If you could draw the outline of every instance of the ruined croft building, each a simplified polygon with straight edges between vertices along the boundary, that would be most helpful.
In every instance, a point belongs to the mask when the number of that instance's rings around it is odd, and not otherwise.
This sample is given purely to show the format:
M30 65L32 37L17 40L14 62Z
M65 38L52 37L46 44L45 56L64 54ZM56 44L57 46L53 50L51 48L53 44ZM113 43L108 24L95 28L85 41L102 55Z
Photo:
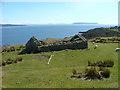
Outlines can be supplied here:
M40 40L38 40L34 37L31 37L29 41L27 42L26 47L21 53L20 51L20 54L31 53L36 53L45 52L56 51L68 49L84 49L88 48L88 44L87 39L82 36L83 35L77 34L69 40L65 41L53 42L55 43L48 44Z

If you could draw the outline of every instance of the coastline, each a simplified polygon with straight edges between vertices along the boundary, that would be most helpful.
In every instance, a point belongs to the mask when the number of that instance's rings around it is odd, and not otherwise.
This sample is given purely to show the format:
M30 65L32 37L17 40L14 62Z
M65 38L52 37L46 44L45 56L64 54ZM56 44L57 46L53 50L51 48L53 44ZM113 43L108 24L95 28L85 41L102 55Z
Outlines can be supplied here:
M10 45L19 44L24 43L22 44L26 43L26 42L30 37L34 36L41 40L42 39L50 38L63 39L65 37L69 37L74 35L80 32L85 32L91 29L97 28L100 27L98 28L104 27L102 28L107 27L112 27L117 25L99 25L101 26L97 25L98 26L83 24L85 25L73 24L47 24L41 25L43 24L37 25L39 24L35 25L37 24L33 25L31 24L29 25L28 25L24 27L20 26L18 27L14 26L16 27L12 26L6 26L2 28L2 34L3 46ZM18 37L20 38L17 38Z
M27 25L19 24L0 24L0 27L4 27L11 26L25 26Z

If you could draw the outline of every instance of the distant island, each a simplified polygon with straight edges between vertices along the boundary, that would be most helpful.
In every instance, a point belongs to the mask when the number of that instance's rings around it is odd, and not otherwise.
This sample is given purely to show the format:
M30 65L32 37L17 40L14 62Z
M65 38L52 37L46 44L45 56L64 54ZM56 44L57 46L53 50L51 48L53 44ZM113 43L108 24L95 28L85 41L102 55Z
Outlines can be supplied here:
M74 23L72 24L97 24L99 23L87 22L76 22Z
M0 26L25 26L27 25L19 24L0 24Z

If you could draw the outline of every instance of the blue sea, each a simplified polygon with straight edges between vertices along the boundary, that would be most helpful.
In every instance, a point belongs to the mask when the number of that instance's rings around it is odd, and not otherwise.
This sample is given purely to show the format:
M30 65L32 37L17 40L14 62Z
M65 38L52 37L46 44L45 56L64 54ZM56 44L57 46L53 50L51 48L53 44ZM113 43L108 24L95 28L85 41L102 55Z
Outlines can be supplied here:
M67 37L73 36L79 32L82 31L89 31L87 30L99 27L107 27L116 26L114 25L107 25L91 24L44 24L46 25L40 24L42 25L34 25L18 26L8 26L2 27L2 45L20 44L24 44L28 42L27 41L31 38L29 37L35 36L37 39L42 40L40 39L53 38L57 38L59 39Z

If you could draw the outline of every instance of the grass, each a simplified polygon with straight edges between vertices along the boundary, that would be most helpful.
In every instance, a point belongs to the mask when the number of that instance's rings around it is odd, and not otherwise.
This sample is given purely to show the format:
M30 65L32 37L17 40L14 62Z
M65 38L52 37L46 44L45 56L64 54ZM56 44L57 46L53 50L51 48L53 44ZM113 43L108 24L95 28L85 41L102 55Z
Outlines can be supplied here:
M18 63L7 65L2 68L3 70L3 87L6 88L94 88L117 88L118 86L118 53L115 52L115 48L119 47L118 46L117 43L106 43L100 44L102 43L97 43L98 47L97 49L94 49L94 45L93 44L89 42L89 48L90 50L85 49L83 50L64 50L60 51L48 52L36 54L30 54L20 55L23 59L24 60ZM101 80L95 80L89 81L90 80L74 79L69 77L72 75L72 70L74 69L78 71L84 71L87 66L88 61L99 61L101 60L113 60L114 62L114 66L111 68L110 66L109 68L111 72L111 74L110 78L105 79ZM41 58L37 59L31 57L35 55L54 55L51 60L50 64L49 65L47 64L48 60L48 59ZM16 52L5 52L3 55L3 60L9 58L9 57L14 58L15 58L18 53L18 51L14 51Z
M61 39L49 38L41 40L49 44L61 41L66 41L72 39L72 37L67 37L63 39Z

